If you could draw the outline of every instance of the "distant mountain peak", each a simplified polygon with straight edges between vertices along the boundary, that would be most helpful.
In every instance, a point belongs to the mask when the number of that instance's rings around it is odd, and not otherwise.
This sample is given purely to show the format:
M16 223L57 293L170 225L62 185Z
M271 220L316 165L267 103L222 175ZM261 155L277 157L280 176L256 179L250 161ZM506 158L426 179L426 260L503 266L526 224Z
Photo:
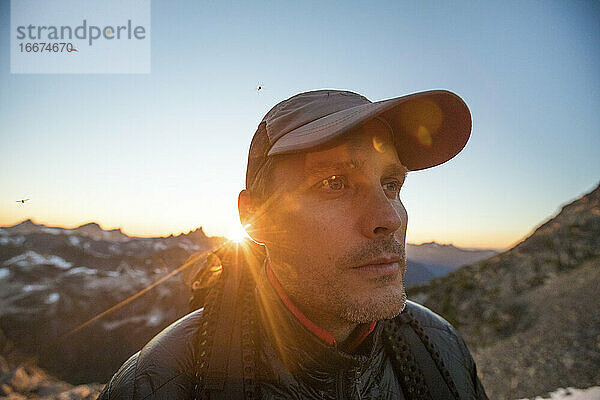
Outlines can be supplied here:
M23 220L23 221L10 227L10 228L19 229L32 229L44 227L45 225L36 223L31 219L26 219L28 220Z
M186 236L195 241L203 241L207 239L207 237L201 226L189 232Z
M436 241L431 241L429 242L423 242L418 244L416 243L407 243L408 245L415 246L420 246L434 248L459 249L457 250L468 250L458 247L451 243L440 243Z
M103 229L98 223L94 222L89 222L78 227L73 230L84 236L90 237L95 240L100 240L120 242L125 241L130 239L130 237L122 232L121 228L117 228L109 230Z
M408 244L406 247L407 258L413 261L428 265L432 264L454 268L484 259L495 255L496 251L489 249L484 249L474 250L457 247L452 244L441 244L434 241L417 244Z
M94 222L88 222L90 223L83 224L74 229L76 230L87 229L92 229L103 230L98 223Z
M33 232L38 232L41 228L45 228L47 226L42 224L37 224L31 219L27 219L15 225L3 228L5 230L8 232L22 234L27 234Z
M456 248L454 245L450 244L445 244L439 243L435 241L430 241L432 242L427 242L420 244L422 245L434 247L443 247L448 248L453 247L451 248Z
M23 221L18 224L17 224L12 227L23 226L38 226L38 224L34 223L32 219L28 219Z

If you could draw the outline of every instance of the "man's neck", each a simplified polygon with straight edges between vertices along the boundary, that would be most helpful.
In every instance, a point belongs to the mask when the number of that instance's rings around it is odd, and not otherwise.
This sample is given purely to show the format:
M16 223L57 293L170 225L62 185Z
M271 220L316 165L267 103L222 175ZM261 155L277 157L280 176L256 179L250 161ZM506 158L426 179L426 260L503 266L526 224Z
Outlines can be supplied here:
M317 325L321 326L332 334L335 339L337 343L342 343L346 341L359 324L357 323L344 323L340 321L338 324L333 321L328 321L325 319L320 320L318 315L314 315L310 317Z
M331 334L335 340L336 343L340 344L346 341L351 334L357 327L360 324L341 320L331 316L331 315L325 313L321 310L308 307L300 301L290 297L291 301L298 306L303 314L316 325L320 327Z
M267 262L266 269L268 283L274 288L278 295L285 305L306 327L323 340L330 345L334 345L342 343L346 341L359 324L339 319L331 316L331 315L319 310L314 310L291 298L282 286L270 267Z

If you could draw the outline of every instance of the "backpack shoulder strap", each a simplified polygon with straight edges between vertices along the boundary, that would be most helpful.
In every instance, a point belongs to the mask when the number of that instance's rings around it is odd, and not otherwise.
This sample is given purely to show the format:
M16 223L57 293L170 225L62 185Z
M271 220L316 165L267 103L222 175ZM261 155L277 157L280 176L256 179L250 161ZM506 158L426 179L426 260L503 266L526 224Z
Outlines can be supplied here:
M241 312L239 291L241 278L240 266L234 263L227 266L223 273L223 291L220 304L216 304L218 311L214 329L214 335L208 361L209 368L205 377L205 389L213 391L223 391L227 380L227 390L231 398L242 398L243 390L243 374L241 358L241 335L240 326ZM219 397L211 396L211 399Z
M241 245L234 245L220 253L223 269L218 283L211 287L205 303L205 319L202 324L197 342L197 383L195 391L197 399L223 400L251 398L255 387L255 364L256 352L253 345L254 341L253 334L255 330L254 281L248 262L251 250L243 250Z
M441 360L435 360L435 346L424 333L422 328L411 313L405 310L397 317L385 322L384 329L388 343L388 349L393 354L392 362L400 384L407 399L458 399L458 393L449 375L439 368L445 369Z

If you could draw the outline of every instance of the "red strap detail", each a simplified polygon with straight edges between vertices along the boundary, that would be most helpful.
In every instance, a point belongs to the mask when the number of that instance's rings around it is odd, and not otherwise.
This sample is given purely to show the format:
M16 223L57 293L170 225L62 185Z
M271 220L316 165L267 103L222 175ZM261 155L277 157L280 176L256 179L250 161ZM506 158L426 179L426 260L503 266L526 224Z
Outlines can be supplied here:
M330 346L337 346L335 339L331 333L315 324L298 309L286 295L277 279L274 275L270 267L270 263L267 261L266 267L266 271L268 279L271 283L278 295L290 312L295 315L302 324L314 334Z
M349 343L344 346L347 353L353 353L356 349L368 336L376 327L377 321L374 321L369 324L361 324L361 330Z
M270 267L270 264L267 260L266 269L267 277L271 284L282 301L291 313L312 333L330 346L338 347L335 339L331 333L325 329L320 327L313 322L298 309L285 293L279 282L273 273ZM378 321L374 321L369 324L362 324L360 327L360 332L351 340L349 344L345 346L347 352L352 353L374 329Z

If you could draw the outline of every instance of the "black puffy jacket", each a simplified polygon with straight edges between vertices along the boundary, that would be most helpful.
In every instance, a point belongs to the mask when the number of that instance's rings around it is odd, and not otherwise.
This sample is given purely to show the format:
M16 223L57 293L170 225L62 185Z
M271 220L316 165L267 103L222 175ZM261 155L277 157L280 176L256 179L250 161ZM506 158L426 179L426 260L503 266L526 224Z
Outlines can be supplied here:
M221 380L221 386L203 377L198 371L203 368L208 355L202 346L208 320L203 309L192 312L169 326L123 364L104 389L98 399L187 399L199 398L217 399L240 398L283 399L426 399L450 398L469 399L488 399L477 376L475 364L464 342L453 327L439 316L424 307L409 301L401 314L392 320L379 321L374 329L352 353L344 351L342 346L332 346L325 343L306 328L286 307L270 285L259 284L259 286L253 286L258 310L256 328L250 338L241 334L256 350L255 362L247 363L248 350L240 347L240 356L221 354L219 361L226 360L230 364L238 363L239 370L254 376L252 382L244 378ZM233 345L235 341L227 335L220 340Z

